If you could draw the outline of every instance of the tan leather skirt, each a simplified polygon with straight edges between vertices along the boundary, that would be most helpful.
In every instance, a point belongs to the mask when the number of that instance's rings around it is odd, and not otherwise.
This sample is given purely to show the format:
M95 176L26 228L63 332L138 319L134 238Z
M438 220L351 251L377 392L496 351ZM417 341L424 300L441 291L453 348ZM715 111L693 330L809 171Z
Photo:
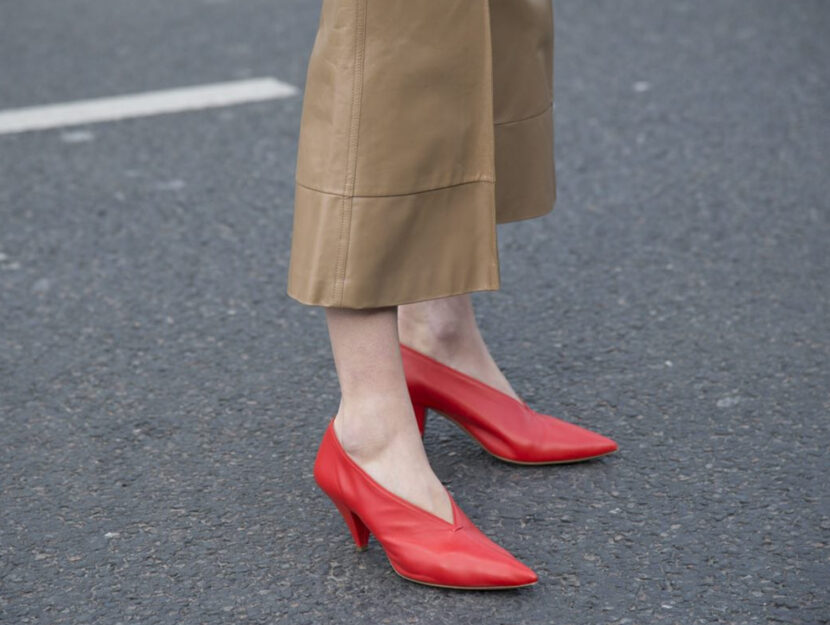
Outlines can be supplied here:
M317 33L308 64L297 155L295 197L287 295L305 304L350 308L381 307L500 287L496 224L546 215L554 206L556 190L553 138L553 0L323 0Z

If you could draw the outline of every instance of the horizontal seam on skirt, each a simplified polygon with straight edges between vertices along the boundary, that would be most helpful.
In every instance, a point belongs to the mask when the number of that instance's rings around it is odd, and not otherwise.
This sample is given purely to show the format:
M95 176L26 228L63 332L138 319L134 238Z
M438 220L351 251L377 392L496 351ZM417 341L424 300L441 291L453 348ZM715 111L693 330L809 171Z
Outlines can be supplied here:
M546 113L551 109L553 105L553 101L551 101L544 110L529 116L520 119L497 122L493 124L497 126L524 122L540 116Z
M316 298L298 295L297 291L286 289L286 293L291 297L302 303L307 305L327 307L358 308L357 309L383 307L397 305L422 301L426 299L449 297L455 295L467 293L486 291L495 291L500 290L500 279L494 280L490 279L485 287L480 283L447 291L436 294L414 296L417 299L412 299L413 296L405 296L402 298L396 298L395 303L386 303L374 301L364 305L357 306L351 305L315 303L323 298Z
M495 183L495 179L491 178L482 178L473 180L461 182L443 186L405 193L389 194L357 195L345 196L344 194L327 191L309 186L299 182L295 179L297 185L309 190L329 195L341 197L364 198L372 198L399 197L419 194L442 190L464 185L483 182L490 183Z

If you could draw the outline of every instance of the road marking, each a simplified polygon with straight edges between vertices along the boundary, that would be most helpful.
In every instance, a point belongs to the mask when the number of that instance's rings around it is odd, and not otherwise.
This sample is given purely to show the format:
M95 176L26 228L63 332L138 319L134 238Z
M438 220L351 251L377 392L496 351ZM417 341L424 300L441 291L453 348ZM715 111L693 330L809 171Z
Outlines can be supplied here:
M6 134L147 116L191 110L228 106L242 103L289 97L299 93L298 87L267 77L140 93L0 111L0 134Z

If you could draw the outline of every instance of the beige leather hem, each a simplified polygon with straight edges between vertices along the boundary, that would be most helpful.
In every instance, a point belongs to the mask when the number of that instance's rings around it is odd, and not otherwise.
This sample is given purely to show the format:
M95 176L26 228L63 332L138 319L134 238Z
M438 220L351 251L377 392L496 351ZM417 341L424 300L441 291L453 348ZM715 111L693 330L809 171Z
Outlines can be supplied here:
M499 290L500 282L495 213L495 191L493 181L475 181L402 195L368 196L347 196L328 193L295 184L294 231L287 288L287 295L304 304L358 309L388 306L482 290Z
M552 0L322 0L318 32L309 58L297 155L294 218L286 294L304 304L348 308L370 308L396 305L468 292L500 289L496 224L541 216L552 210L555 194L553 162L553 23Z
M556 198L556 180L554 151L553 102L545 110L529 118L517 121L497 122L494 127L495 141L497 224L539 217L552 211Z

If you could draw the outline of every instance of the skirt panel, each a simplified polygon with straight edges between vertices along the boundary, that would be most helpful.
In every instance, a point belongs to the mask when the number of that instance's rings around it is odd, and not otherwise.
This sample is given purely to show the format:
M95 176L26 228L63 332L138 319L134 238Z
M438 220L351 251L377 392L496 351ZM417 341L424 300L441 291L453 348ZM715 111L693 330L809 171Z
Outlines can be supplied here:
M323 0L318 31L309 60L297 156L294 216L287 294L305 304L357 308L388 306L478 290L499 289L499 270L496 223L538 216L552 208L552 123L551 114L552 16L546 0Z
M496 193L496 223L504 223L541 216L551 211L556 201L556 178L554 152L553 93L554 73L554 36L553 5L551 0L490 0L493 61Z

